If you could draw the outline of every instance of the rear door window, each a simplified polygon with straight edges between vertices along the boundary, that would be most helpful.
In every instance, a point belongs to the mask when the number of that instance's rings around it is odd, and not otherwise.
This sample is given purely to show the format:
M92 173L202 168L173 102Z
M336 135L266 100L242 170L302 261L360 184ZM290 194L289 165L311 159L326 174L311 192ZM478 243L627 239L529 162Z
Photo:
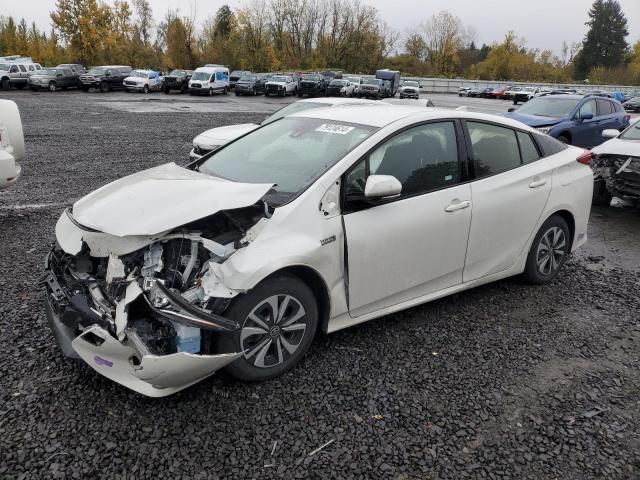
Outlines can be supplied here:
M477 178L489 176L510 170L522 165L516 132L510 128L476 122L467 122L467 127L471 141L475 173Z
M25 66L23 65L19 65L19 67L22 72L26 72L27 70Z
M530 135L526 133L518 131L517 136L520 147L520 151L522 159L522 164L527 164L535 161L540 159L540 155Z
M601 116L611 115L614 111L612 103L610 101L602 99L598 99L597 102L598 110L598 114Z

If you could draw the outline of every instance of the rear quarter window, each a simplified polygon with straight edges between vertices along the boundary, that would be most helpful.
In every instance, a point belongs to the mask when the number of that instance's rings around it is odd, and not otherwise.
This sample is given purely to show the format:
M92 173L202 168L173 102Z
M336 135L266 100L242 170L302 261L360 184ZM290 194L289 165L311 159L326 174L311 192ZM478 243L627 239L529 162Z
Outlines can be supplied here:
M550 136L542 134L534 133L533 135L538 146L540 151L542 152L543 157L547 157L561 152L567 149L568 146Z

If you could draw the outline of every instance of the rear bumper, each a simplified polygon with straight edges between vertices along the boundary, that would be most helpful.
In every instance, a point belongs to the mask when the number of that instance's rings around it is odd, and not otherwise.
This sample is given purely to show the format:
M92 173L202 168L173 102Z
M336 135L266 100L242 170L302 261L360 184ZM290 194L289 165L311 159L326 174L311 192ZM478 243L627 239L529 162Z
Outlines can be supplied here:
M17 162L15 162L15 171L9 174L10 176L3 174L3 178L0 178L0 191L11 186L17 182L21 175L21 171L22 169L21 165Z

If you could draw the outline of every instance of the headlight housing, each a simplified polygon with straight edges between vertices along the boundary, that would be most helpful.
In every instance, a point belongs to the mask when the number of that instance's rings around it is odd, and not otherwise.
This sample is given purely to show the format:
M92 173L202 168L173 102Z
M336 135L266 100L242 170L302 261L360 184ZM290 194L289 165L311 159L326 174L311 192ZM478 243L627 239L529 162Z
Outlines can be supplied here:
M549 126L550 127L538 127L537 130L544 134L549 134L553 127Z

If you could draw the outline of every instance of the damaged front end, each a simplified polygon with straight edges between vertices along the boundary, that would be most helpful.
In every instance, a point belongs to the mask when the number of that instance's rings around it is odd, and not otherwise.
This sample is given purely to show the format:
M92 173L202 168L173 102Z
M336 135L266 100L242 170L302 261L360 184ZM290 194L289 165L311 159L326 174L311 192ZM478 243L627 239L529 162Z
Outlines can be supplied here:
M594 177L596 182L603 181L606 189L610 195L635 202L640 201L640 157L635 157L626 155L600 154L593 159L591 165L594 172Z
M154 397L166 396L187 387L208 376L241 356L243 352L221 353L216 350L218 336L235 332L240 326L234 321L225 317L224 313L232 298L242 292L226 288L216 271L238 248L244 248L253 233L252 229L265 218L265 204L259 203L248 207L219 212L163 233L152 235L116 236L82 226L75 220L71 210L67 210L60 218L56 227L57 244L47 256L43 280L47 295L47 313L51 327L64 354L71 357L80 358L101 374L137 392Z

